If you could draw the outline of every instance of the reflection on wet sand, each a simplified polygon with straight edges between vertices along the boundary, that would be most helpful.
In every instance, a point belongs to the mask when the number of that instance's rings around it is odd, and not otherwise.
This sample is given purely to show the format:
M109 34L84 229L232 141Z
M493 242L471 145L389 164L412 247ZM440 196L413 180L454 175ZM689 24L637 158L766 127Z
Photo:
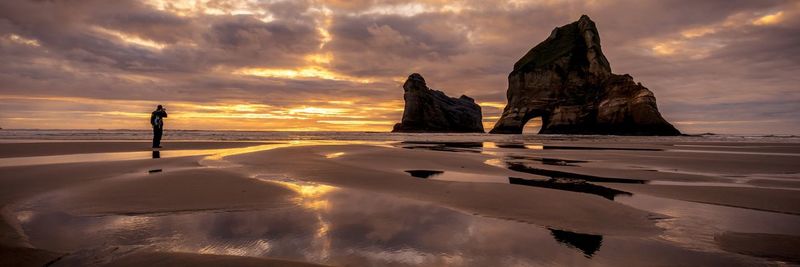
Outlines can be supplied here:
M428 170L406 170L405 172L414 177L428 179L462 182L483 182L508 183L512 184L545 188L598 195L613 201L615 197L619 195L631 195L631 193L589 183L586 180L565 178L552 178L545 180L538 180L513 177L509 177L450 171Z
M537 157L521 155L515 155L513 154L506 157L507 160L515 160L534 161L539 162L546 165L563 166L573 166L571 167L579 166L578 163L585 163L590 162L585 160L581 160L561 159L557 158Z
M545 169L537 168L529 166L523 163L513 162L506 162L508 169L521 172L556 178L566 178L583 180L593 182L618 183L641 184L647 183L649 181L638 179L620 178L602 177L598 176L574 173L562 171Z
M502 143L488 142L484 142L490 144L491 147L501 148L512 149L521 149L538 150L542 150L544 147L540 144L517 143Z
M506 177L503 176L464 172L452 171L424 170L406 170L404 171L414 177L421 178L445 181L466 182L474 182L505 183L507 182Z
M454 210L435 204L394 196L289 179L264 176L249 176L293 190L293 205L252 210L214 210L153 214L82 216L60 212L59 203L48 203L44 199L41 205L22 205L16 216L32 245L38 248L71 253L59 262L65 265L97 265L106 260L131 251L144 250L281 258L337 265L368 266L402 265L451 266L521 266L586 265L617 266L628 261L664 265L694 262L717 265L764 263L758 259L721 251L714 239L720 232L768 233L798 236L799 216L760 212L651 197L610 188L600 182L644 184L645 180L617 178L571 173L587 161L549 157L528 150L529 155L510 154L502 149L554 149L539 145L470 142L466 143L404 143L399 147L500 155L485 162L505 169L550 177L549 179L536 180L461 171L457 168L436 170L414 169L404 171L414 177L435 180L506 183L593 194L640 209L668 215L648 217L666 230L658 237L599 235L579 233L503 219L489 218ZM164 157L183 155L209 155L200 162L203 167L228 167L234 165L223 158L227 156L291 146L328 144L367 143L301 141L213 151L164 152ZM359 152L325 148L313 155L319 160L337 166ZM133 156L159 158L163 155L153 150L153 154L116 154L114 159L128 159ZM27 159L29 163L41 164L53 159ZM54 160L76 160L74 155ZM425 183L408 177L408 182Z
M617 196L622 195L631 195L631 193L589 183L585 180L564 178L552 178L545 180L539 180L500 176L458 172L450 171L428 170L406 170L405 172L414 177L447 181L466 182L485 182L508 183L512 184L545 188L598 195L607 199L612 200Z
M631 195L631 193L593 184L588 182L623 183L644 184L650 181L638 179L604 177L531 167L525 161L539 162L544 165L565 166L579 166L575 164L589 162L584 160L563 159L512 154L502 158L505 160L493 159L487 160L487 164L506 168L510 170L550 177L546 180L538 180L451 171L431 170L408 170L404 171L414 177L439 180L465 182L486 182L509 183L519 185L531 186L598 195L610 200L620 195ZM436 151L486 153L486 149L500 148L523 149L574 149L652 151L661 151L657 149L635 148L576 147L556 146L546 146L535 144L515 143L477 142L400 142L398 146L408 149L426 149ZM325 155L328 159L338 157L338 153Z
M395 144L399 147L409 149L425 149L437 151L458 152L487 153L489 149L518 149L541 150L546 148L541 144L518 143L502 142L415 142L405 141Z
M441 207L430 203L380 194L292 180L256 177L266 182L280 184L298 193L296 206L256 210L211 211L154 215L135 215L75 216L51 209L38 210L34 208L18 211L17 216L32 246L55 251L72 252L59 260L59 264L79 266L102 264L120 256L136 251L158 251L279 258L338 265L365 266L547 266L568 264L579 265L616 265L622 259L638 262L651 258L659 259L654 265L699 260L714 265L726 265L737 262L752 262L745 258L681 250L661 241L645 238L604 236L572 232L508 220L477 216ZM47 207L58 207L56 203L42 203ZM680 260L669 257L680 252Z
M336 158L340 157L346 154L345 152L338 152L334 153L326 154L325 157L329 159Z
M436 151L455 152L462 152L481 153L481 148L483 148L483 142L410 142L406 141L402 142L396 143L396 146L407 149L423 149Z
M616 200L630 206L668 216L664 217L656 216L651 218L666 231L659 237L684 247L695 250L710 252L720 252L719 246L736 246L729 244L719 244L719 236L724 233L734 232L755 233L770 233L757 235L761 243L769 243L769 238L776 240L796 240L800 233L800 217L793 215L674 200L632 193L608 187L615 183L696 186L757 187L746 183L746 178L739 183L711 182L691 182L604 177L571 172L572 168L580 168L582 164L590 161L546 157L539 154L522 154L518 152L497 150L498 149L530 149L523 143L518 144L484 143L482 150L492 150L498 157L485 160L486 164L520 172L549 177L545 180L528 179L509 177L507 181L513 184L592 194L611 200ZM569 246L583 251L587 257L592 257L602 242L602 236L596 236L555 230L551 232L555 239ZM623 148L556 146L544 146L544 149L557 150L609 150L632 151L665 151L660 149L640 148ZM787 254L785 250L778 252L761 250L757 252L739 252L748 255L774 255L769 257L792 261L791 253ZM469 181L464 179L441 179L451 171L437 171L433 179L442 180ZM790 188L760 186L758 187L791 190ZM700 175L714 177L720 174L704 173ZM555 167L536 167L537 164L557 166ZM594 183L608 183L602 185ZM746 249L753 249L745 245Z
M262 178L266 181L279 184L290 189L298 194L296 201L300 206L315 214L316 220L317 228L313 236L314 238L311 244L311 250L317 251L315 254L307 255L306 259L317 262L324 262L330 257L331 249L331 239L329 235L330 223L323 212L328 211L332 207L325 195L337 189L336 187L325 185L285 179L281 180Z
M539 143L513 142L484 142L483 147L488 148L520 149L533 150L606 150L629 151L664 151L663 149L651 148L627 147L611 147L589 146L574 146L552 145L546 145Z
M386 146L392 142L378 141L365 141L313 140L302 140L282 143L274 143L238 148L205 149L189 150L180 150L121 152L95 153L40 156L0 158L0 167L19 166L28 166L73 163L102 162L136 160L154 158L171 158L195 156L208 156L200 163L208 163L209 166L229 164L223 158L229 156L280 148L294 146L334 145L357 144L361 144L381 146Z
M554 229L548 229L551 231L551 235L555 238L556 241L563 243L570 247L573 247L582 251L585 257L590 258L599 250L602 244L603 237L600 235L584 234Z
M592 184L582 180L552 178L543 181L539 180L525 179L522 178L508 177L509 183L514 184L538 187L554 189L568 191L586 193L598 195L610 200L614 200L617 195L632 195L631 193L606 187Z
M282 185L297 192L297 207L260 210L213 212L176 213L157 216L75 216L59 212L28 210L18 212L27 216L21 223L33 246L60 251L98 251L108 247L118 247L120 252L104 252L111 259L117 253L126 253L132 250L150 250L283 258L342 265L425 265L429 266L456 265L486 266L505 263L525 266L554 264L566 257L587 264L584 254L590 256L598 250L599 243L591 250L578 234L564 234L560 231L555 234L537 226L499 219L479 217L422 202L286 179L260 179ZM82 264L97 261L97 253L72 253L63 262Z
M605 150L628 151L664 151L664 149L648 148L642 148L620 147L605 147L583 146L563 146L549 145L545 145L542 149L551 150Z
M411 176L419 178L430 178L430 177L442 174L445 171L425 170L406 170L405 172L409 173Z
M659 236L688 248L706 251L719 251L715 237L727 231L736 232L777 234L795 236L800 236L800 216L787 214L708 204L676 200L651 196L643 194L635 194L628 196L619 196L616 201L636 208L646 210L665 215L669 217L659 219L656 224L666 230Z
M0 167L17 166L27 166L70 163L101 162L136 160L152 158L170 158L194 156L210 155L236 149L204 149L202 150L179 150L157 151L121 152L99 153L77 154L46 156L19 157L9 158L0 158Z

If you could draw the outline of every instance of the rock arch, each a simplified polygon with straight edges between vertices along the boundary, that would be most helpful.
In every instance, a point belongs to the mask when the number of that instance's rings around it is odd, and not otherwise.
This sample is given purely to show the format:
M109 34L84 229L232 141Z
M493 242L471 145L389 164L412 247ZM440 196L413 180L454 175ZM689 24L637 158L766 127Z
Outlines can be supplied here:
M554 29L547 39L533 48L514 64L514 70L509 74L507 95L508 103L498 121L489 133L520 134L524 126L531 118L542 117L542 126L539 133L572 134L662 135L677 135L681 133L664 119L658 111L653 93L639 83L634 82L632 76L613 74L609 63L602 51L599 34L594 22L585 14L577 21Z

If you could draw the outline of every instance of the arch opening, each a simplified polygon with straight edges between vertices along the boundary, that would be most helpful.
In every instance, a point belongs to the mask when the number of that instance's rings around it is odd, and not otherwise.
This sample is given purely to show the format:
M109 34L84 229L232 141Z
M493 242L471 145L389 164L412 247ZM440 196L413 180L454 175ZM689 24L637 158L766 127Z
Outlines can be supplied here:
M522 130L522 134L538 134L542 126L542 118L537 116L537 117L530 118L528 121L524 122Z

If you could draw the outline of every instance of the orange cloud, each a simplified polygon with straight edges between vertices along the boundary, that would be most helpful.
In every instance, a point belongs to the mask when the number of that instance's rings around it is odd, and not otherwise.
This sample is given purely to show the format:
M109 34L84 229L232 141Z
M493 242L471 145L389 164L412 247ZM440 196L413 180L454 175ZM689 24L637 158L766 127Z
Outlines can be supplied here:
M336 73L325 68L317 66L309 66L293 69L263 68L243 68L233 71L233 74L238 75L244 75L264 77L277 78L297 79L298 78L311 78L329 80L334 80L347 81L361 83L371 83L371 79L365 79Z
M783 10L765 15L754 15L748 12L743 12L730 15L723 20L719 22L708 25L694 27L682 30L677 36L673 36L663 39L652 39L643 41L647 45L654 56L666 57L680 55L680 56L695 59L705 58L714 50L724 47L724 44L717 43L712 39L706 38L713 34L724 31L752 25L757 26L765 26L777 24L784 20L785 16Z
M776 24L780 22L784 19L784 11L780 11L775 13L766 15L761 17L757 19L752 22L753 25L763 26Z

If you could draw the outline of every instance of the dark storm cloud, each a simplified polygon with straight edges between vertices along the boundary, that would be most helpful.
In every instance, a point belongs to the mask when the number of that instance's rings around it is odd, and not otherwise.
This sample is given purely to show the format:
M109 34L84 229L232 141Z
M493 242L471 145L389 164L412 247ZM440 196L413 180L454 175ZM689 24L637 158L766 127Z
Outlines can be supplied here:
M306 105L310 100L359 98L378 103L402 99L401 81L412 72L422 73L430 86L456 96L467 93L479 102L494 102L483 108L485 116L499 116L497 104L505 101L506 78L515 61L557 27L575 21L581 14L588 14L599 26L604 51L616 73L629 73L655 93L665 118L702 131L702 122L708 122L708 129L741 129L748 124L721 121L776 121L764 127L776 132L798 132L798 115L800 58L800 5L796 1L690 0L645 1L415 1L383 0L341 1L256 1L212 0L200 6L184 7L182 2L163 2L161 8L139 1L40 1L6 0L0 6L0 95L11 95L146 100L155 96L170 101L210 102L224 100L257 102L278 106ZM333 74L311 74L322 77L255 77L236 72L254 67L281 74L310 67ZM756 24L754 20L773 14L775 20ZM357 79L369 79L372 83L360 83ZM318 56L319 61L310 61L308 56Z

